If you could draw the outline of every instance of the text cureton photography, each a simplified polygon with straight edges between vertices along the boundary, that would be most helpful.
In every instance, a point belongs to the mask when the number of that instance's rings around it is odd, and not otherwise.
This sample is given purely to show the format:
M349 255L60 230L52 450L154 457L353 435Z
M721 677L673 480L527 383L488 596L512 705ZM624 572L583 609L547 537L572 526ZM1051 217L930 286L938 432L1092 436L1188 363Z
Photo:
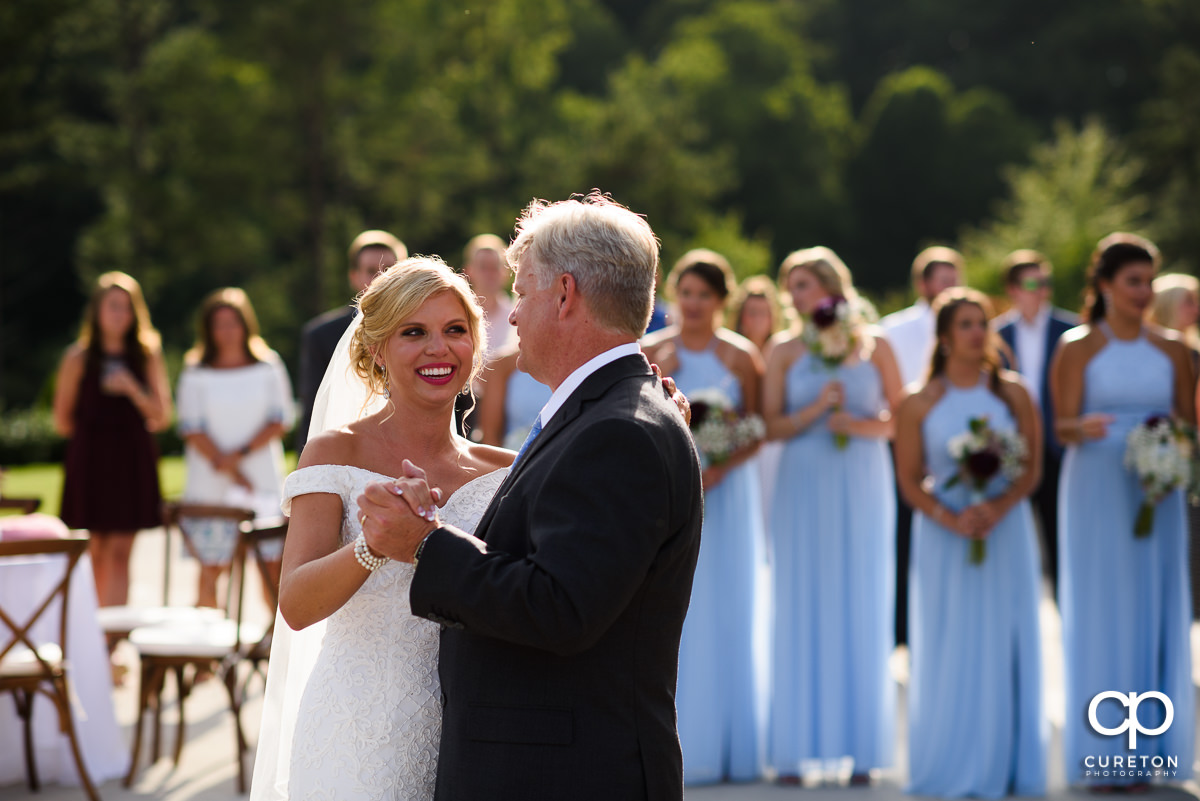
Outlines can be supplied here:
M1127 694L1114 691L1105 691L1094 696L1088 708L1088 721L1093 730L1102 735L1115 736L1127 733L1127 745L1130 752L1137 748L1137 734L1151 736L1162 734L1169 729L1174 719L1174 707L1168 695L1156 691L1141 693L1132 692ZM1174 778L1178 772L1178 756L1131 755L1088 755L1083 760L1084 776L1104 778ZM1098 718L1098 709L1105 700L1114 701L1127 709L1126 717L1117 727L1102 726ZM1138 716L1139 705L1146 700L1155 700L1162 704L1164 715L1160 724L1150 729L1143 725Z

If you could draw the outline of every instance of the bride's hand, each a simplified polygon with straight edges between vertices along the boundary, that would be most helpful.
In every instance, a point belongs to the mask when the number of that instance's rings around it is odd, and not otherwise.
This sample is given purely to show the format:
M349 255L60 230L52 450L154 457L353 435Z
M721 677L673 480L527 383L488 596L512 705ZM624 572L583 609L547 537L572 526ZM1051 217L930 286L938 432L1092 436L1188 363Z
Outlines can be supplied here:
M656 363L650 366L661 383L665 394L677 407L684 420L685 424L690 426L691 418L691 412L690 403L686 396L679 390L673 378L668 376L664 377L661 369Z
M440 489L428 487L425 472L405 459L403 476L392 481L370 483L358 499L359 519L365 539L371 550L398 561L412 562L417 546L438 525L436 501L441 499Z

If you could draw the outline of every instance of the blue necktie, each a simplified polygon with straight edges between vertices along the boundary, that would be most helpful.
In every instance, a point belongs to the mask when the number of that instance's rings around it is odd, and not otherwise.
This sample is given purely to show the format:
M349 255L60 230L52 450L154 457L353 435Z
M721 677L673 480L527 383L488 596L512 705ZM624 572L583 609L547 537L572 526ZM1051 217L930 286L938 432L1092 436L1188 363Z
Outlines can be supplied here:
M540 414L535 419L535 421L529 433L518 451L513 463L514 467L518 463L524 454L542 430L542 424Z

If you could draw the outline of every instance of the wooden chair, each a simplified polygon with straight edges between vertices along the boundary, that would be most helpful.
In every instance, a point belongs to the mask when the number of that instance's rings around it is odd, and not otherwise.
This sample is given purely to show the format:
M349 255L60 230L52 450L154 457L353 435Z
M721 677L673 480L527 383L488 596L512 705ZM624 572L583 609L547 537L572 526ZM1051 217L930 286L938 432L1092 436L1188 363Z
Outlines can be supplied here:
M238 630L242 631L246 592L245 582L250 563L256 567L260 583L265 588L270 606L270 623L256 641L239 643L225 664L223 677L229 697L236 730L238 754L239 792L246 792L245 757L248 747L241 719L241 713L252 680L258 675L265 681L275 624L275 612L278 607L278 577L268 566L272 560L266 558L262 547L268 543L285 541L288 525L286 518L272 525L264 525L259 527L243 526L235 560L240 567L238 596L243 602L239 604L236 618ZM239 682L240 665L248 666L245 677Z
M178 722L173 761L179 765L185 738L184 702L194 688L196 671L208 670L218 674L224 684L234 718L238 764L238 792L245 793L247 784L244 757L248 749L240 716L248 686L254 675L261 673L268 657L273 623L264 627L248 623L244 617L247 606L246 577L249 559L253 559L261 576L267 576L261 545L272 539L282 539L286 533L286 523L258 529L243 521L228 584L226 615L218 620L201 620L186 625L160 624L137 628L130 633L129 640L138 650L141 662L138 711L129 771L123 783L128 788L137 774L146 713L153 710L154 728L152 754L155 761L160 757L162 697L168 675L173 676L178 698ZM266 581L270 597L277 600L277 589L272 581ZM250 665L250 671L243 682L239 675L242 664Z
M12 692L16 700L18 715L23 720L25 753L28 784L33 792L40 789L32 737L32 708L34 699L39 692L55 703L61 731L67 736L75 765L88 798L97 801L100 797L88 773L82 756L71 710L71 692L67 669L67 632L70 580L75 567L89 546L87 537L72 537L60 539L0 542L0 558L62 553L65 557L63 577L45 598L40 600L27 617L0 607L0 636L8 635L0 651L0 692ZM29 632L55 602L60 604L58 643L35 643Z
M219 620L223 617L219 610L189 606L169 606L173 534L182 531L179 524L183 517L216 517L230 520L237 525L254 518L254 512L244 508L173 501L163 504L163 525L165 534L162 601L161 606L139 606L127 605L102 607L97 611L100 624L108 639L110 649L139 627L162 624L189 626L204 620Z
M41 502L40 498L31 498L9 497L0 496L0 510L12 510L20 514L34 514L40 506Z

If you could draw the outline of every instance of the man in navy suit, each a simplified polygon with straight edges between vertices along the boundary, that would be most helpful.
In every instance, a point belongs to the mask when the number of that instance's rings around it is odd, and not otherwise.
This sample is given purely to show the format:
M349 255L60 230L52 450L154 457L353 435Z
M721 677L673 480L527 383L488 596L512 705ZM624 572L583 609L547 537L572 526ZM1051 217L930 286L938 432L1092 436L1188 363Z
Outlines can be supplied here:
M1057 513L1058 485L1063 449L1054 432L1054 412L1049 390L1049 371L1055 349L1062 334L1079 323L1075 315L1051 305L1051 265L1044 255L1032 250L1017 250L1006 258L1006 288L1013 307L994 321L999 334L1015 357L1017 369L1025 379L1030 393L1041 407L1044 439L1042 481L1033 498L1041 526L1045 548L1045 567L1057 591Z
M295 430L295 449L298 458L306 443L315 397L337 344L356 315L354 304L347 304L316 317L305 324L301 335L299 384L301 414ZM379 273L408 256L407 248L399 239L386 231L368 230L359 234L349 247L349 282L355 297L363 291Z

